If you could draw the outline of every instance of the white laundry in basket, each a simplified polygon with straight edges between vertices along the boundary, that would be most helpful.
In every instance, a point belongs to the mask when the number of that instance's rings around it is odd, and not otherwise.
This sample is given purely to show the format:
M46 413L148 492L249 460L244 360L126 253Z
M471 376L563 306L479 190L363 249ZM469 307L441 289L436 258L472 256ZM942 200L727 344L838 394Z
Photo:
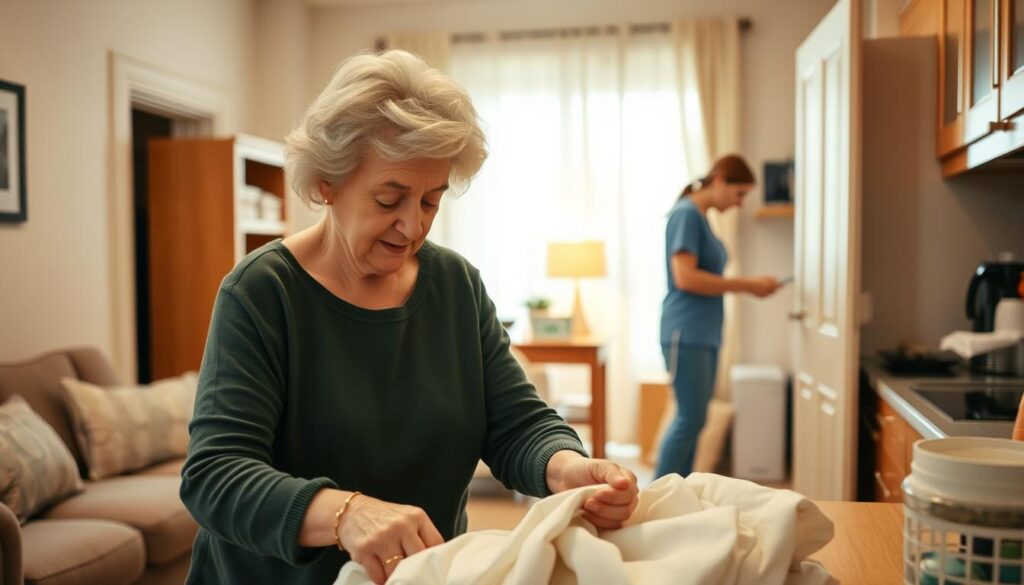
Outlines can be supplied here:
M549 497L534 504L514 531L485 531L468 533L403 560L387 583L392 584L424 585L601 584L765 584L809 585L835 582L821 565L805 559L833 538L832 522L809 500L793 491L769 489L747 481L694 472L686 480L675 474L658 479L641 492L638 509L621 530L599 531L580 516L580 506L601 487L588 486ZM368 585L372 582L360 565L352 561L343 567L334 585Z

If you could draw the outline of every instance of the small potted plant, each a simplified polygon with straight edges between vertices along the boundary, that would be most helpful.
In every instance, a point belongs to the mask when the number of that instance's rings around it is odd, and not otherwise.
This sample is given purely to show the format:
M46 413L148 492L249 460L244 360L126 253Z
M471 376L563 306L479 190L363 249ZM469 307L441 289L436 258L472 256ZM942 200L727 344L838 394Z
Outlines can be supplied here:
M550 300L543 297L531 297L525 301L525 305L529 310L531 319L538 317L546 316L548 309L550 306Z

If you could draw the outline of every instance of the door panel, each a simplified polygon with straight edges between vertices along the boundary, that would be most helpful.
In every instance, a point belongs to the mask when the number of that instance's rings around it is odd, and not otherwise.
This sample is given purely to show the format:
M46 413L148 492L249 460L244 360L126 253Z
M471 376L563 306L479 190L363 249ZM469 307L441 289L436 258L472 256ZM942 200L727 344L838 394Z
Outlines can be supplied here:
M856 450L856 349L859 343L853 301L859 286L859 98L859 31L860 1L840 0L797 51L797 135L796 156L797 230L794 250L798 291L796 313L803 316L793 326L794 365L797 395L794 404L794 489L820 499L851 499L854 493Z
M823 255L821 270L822 279L820 284L821 298L819 329L822 333L835 337L837 330L836 320L839 300L839 240L829 235L838 233L841 214L839 194L841 142L848 139L840 127L840 117L843 86L841 75L842 67L840 45L837 44L824 61L825 87L824 170L825 186L822 199L822 239L820 245Z
M818 434L816 410L818 402L813 380L807 373L799 373L796 378L796 396L794 400L794 434L793 449L794 485L801 486L809 492L817 491L816 481L815 464L819 456L817 450L818 442L816 438Z
M799 298L800 308L808 313L806 319L811 319L815 327L819 320L819 296L821 276L821 242L823 235L821 215L823 165L823 137L821 132L823 72L820 64L816 64L802 71L800 95L803 99L804 111L802 115L803 131L799 137L804 155L804 164L797 168L803 179L804 191L802 199L804 212L799 222L805 241L820 244L802 248L802 262L798 257L799 276L797 280L800 292Z

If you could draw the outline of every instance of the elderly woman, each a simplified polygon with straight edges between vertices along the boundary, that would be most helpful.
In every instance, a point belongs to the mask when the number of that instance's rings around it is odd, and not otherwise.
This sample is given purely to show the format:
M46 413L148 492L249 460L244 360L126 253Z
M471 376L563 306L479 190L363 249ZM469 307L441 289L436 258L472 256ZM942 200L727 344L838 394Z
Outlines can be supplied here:
M407 52L392 51L379 55L359 54L344 63L287 140L287 166L295 193L327 211L319 224L250 253L224 280L219 291L204 356L180 495L201 527L195 543L189 583L329 583L350 558L362 564L375 582L382 584L404 558L465 532L468 484L480 458L507 487L538 497L586 485L609 484L584 504L583 515L599 528L619 527L637 505L637 489L634 474L607 461L589 459L574 431L541 401L510 352L509 341L476 269L456 253L425 240L448 190L464 188L486 158L484 139L468 96L455 82Z

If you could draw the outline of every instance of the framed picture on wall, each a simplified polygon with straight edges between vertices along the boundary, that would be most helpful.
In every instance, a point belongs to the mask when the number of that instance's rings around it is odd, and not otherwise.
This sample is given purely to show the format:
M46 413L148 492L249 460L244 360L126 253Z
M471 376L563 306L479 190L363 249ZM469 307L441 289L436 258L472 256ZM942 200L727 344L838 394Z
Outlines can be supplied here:
M792 195L793 189L794 163L791 159L784 161L765 161L764 166L764 198L766 204L791 204L793 200Z
M25 89L22 85L0 80L0 222L23 222L27 220L26 192L25 127Z

